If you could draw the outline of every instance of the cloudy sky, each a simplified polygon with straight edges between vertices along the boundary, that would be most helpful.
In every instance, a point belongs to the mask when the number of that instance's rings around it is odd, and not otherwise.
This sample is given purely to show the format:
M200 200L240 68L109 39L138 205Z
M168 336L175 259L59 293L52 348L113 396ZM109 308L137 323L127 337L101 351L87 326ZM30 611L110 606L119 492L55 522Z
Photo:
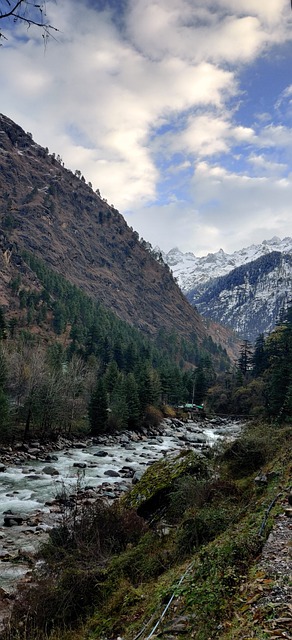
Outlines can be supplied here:
M66 166L80 171L143 237L166 251L175 246L200 256L222 248L228 253L276 235L282 238L292 234L292 12L289 0L46 0L47 18L59 30L45 47L40 30L13 22L5 32L6 38L0 50L0 111L32 133L35 140L61 156Z

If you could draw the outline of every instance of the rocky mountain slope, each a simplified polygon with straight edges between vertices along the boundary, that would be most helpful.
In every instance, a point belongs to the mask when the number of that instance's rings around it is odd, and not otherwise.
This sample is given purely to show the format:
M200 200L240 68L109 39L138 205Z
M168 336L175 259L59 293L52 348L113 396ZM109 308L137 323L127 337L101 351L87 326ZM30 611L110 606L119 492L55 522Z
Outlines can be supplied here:
M30 135L8 118L0 115L0 224L1 264L0 305L9 309L15 304L9 284L20 273L24 286L33 283L37 287L37 279L27 266L21 255L24 249L39 257L52 269L63 275L71 282L115 312L119 317L150 335L155 335L160 328L175 332L190 340L195 334L200 343L212 333L207 331L199 314L188 302L176 284L167 265L159 264L147 250L136 232L129 228L121 214L94 191L78 170L74 174L63 166L62 160L35 143ZM217 334L217 342L221 339ZM224 344L225 333L222 338Z
M182 290L188 299L199 311L203 315L232 328L242 337L254 341L259 334L271 331L276 323L281 309L286 307L292 296L292 238L279 239L275 237L268 241L264 241L259 245L254 245L231 254L227 254L221 249L216 253L199 258L190 253L183 254L177 248L162 256L172 270Z

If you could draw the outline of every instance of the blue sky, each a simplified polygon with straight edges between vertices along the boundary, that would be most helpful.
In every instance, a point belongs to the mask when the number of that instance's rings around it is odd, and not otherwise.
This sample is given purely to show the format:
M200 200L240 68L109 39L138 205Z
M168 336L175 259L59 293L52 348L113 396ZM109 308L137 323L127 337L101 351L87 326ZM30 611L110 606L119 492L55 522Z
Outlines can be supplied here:
M48 21L59 29L56 39L51 38L45 50L39 30L13 22L5 33L7 39L0 50L0 111L32 133L35 140L61 156L67 167L79 170L145 239L167 251L175 246L200 256L222 249L230 252L277 235L282 238L292 234L292 129L292 14L290 0L121 0L46 0Z

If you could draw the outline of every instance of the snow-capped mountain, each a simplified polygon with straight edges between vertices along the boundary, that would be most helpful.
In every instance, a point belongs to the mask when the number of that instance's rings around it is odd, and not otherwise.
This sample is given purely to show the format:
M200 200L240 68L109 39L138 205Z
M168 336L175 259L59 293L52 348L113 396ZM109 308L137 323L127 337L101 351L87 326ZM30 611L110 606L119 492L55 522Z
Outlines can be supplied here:
M274 236L272 239L235 252L231 254L227 254L221 249L216 253L201 257L197 257L191 253L183 253L176 248L166 254L162 254L164 260L170 267L182 290L191 303L196 306L201 314L234 329L244 338L254 341L259 334L271 331L274 327L278 318L280 309L287 306L292 298L292 238L287 237L282 240Z

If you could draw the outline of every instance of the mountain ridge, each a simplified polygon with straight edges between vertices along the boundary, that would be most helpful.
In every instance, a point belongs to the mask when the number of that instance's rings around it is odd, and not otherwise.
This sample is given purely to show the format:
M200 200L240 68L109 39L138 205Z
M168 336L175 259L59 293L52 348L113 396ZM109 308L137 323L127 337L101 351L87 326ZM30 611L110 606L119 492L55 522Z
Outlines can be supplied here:
M281 239L275 236L269 240L264 240L261 244L248 247L228 255L221 249L215 253L199 258L190 252L184 254L176 248L163 255L163 259L168 263L177 281L187 298L198 310L205 317L229 327L238 333L240 337L254 342L260 333L269 333L274 327L282 309L287 307L292 294L292 238L288 237Z
M74 174L63 166L61 159L34 142L32 136L4 115L0 115L0 210L1 232L1 285L0 296L4 307L9 306L11 298L9 283L19 268L24 276L34 279L21 255L25 249L45 261L47 266L56 271L117 314L123 320L153 337L162 327L169 332L174 331L180 336L191 340L195 336L200 343L210 335L196 309L192 308L175 282L167 265L159 264L145 247L137 232L129 227L121 214L87 184L80 171L76 170Z

